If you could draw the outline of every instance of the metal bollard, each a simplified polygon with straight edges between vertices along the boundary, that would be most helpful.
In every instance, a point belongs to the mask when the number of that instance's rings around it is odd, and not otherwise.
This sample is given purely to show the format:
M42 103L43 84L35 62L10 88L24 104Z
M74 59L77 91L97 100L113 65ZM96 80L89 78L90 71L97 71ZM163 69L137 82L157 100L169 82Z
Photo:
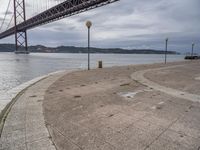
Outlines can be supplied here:
M98 68L103 68L103 65L102 61L98 61Z

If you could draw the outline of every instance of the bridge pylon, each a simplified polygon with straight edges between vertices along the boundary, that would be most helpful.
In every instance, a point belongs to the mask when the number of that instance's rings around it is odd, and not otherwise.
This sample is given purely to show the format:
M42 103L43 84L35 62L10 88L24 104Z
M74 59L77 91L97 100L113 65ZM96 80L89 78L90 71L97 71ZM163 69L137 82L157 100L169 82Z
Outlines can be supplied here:
M29 54L27 40L27 33L26 29L24 30L19 30L17 26L19 24L23 22L26 22L26 18L25 5L25 0L14 0L14 16L15 32L15 42L16 48L15 53L18 54Z

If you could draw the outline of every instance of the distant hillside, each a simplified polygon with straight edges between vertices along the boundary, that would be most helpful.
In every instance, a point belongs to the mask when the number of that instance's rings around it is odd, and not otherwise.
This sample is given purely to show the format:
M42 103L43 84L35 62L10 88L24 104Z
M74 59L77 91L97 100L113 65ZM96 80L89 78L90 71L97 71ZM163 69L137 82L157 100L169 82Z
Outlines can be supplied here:
M41 45L37 45L35 46L29 46L28 48L30 52L45 53L87 53L87 48L85 47L80 47L68 46L50 47L46 47ZM116 48L96 48L92 47L90 50L91 53L102 53L125 54L162 54L166 53L164 51L149 49L132 49L132 50ZM0 44L0 52L13 52L15 48L15 45L13 44ZM168 51L168 54L178 54L177 52L173 51Z

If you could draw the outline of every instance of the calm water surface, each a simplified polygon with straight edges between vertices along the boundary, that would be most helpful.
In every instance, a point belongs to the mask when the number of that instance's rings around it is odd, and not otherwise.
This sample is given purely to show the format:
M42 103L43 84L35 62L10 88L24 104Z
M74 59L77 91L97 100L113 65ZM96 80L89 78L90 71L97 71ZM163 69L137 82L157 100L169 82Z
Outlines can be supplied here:
M36 77L52 72L65 69L87 69L87 54L60 54L34 53L27 55L17 55L13 53L0 53L0 94L21 84ZM104 67L116 66L120 66L132 64L147 64L152 63L163 62L165 56L161 55L131 54L91 54L91 64L92 68L96 68L98 60L102 60ZM182 55L168 55L168 61L179 61L183 60L184 56Z

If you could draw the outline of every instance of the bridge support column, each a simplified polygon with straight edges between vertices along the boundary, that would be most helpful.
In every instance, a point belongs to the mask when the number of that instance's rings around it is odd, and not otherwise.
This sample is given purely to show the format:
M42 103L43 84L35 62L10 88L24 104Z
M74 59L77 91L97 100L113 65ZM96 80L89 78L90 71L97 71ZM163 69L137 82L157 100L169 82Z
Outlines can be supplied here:
M25 4L25 0L14 0L14 15L15 31L15 42L16 48L15 53L18 54L27 54L29 53L28 49L27 38L27 32L26 30L22 31L19 31L17 27L17 25L23 22L26 22Z

